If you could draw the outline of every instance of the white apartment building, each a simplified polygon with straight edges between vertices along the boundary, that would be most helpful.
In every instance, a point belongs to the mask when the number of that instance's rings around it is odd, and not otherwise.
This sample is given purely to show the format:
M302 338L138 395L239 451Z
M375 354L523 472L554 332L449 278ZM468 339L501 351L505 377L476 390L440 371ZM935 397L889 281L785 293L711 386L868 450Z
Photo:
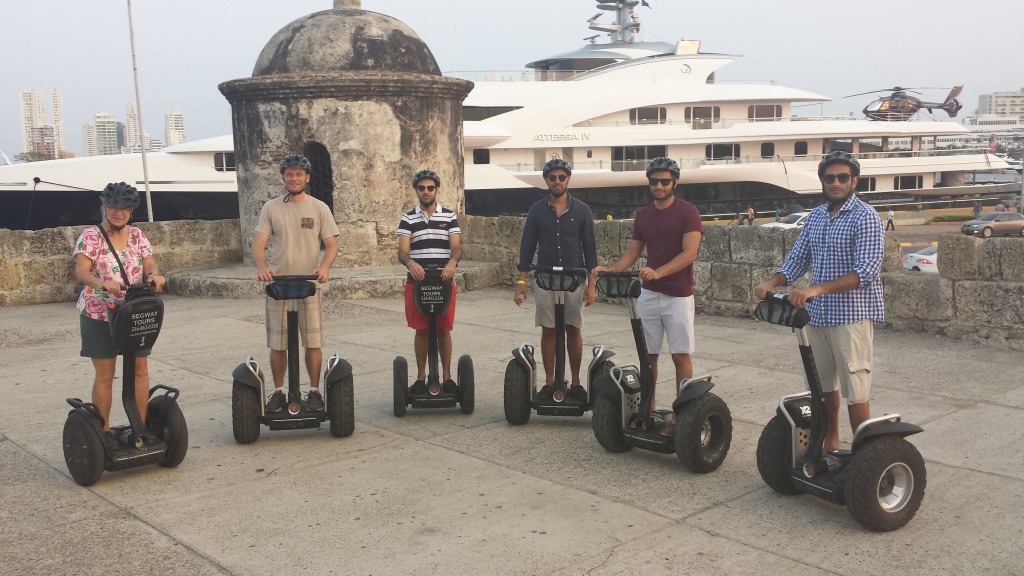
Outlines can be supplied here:
M45 111L44 96L43 92L36 90L25 90L21 92L21 112L23 143L23 152L27 153L35 151L35 147L33 143L33 136L35 129L46 124Z
M83 126L83 147L86 156L94 156L98 155L95 126L90 123L85 123Z
M170 113L165 115L165 137L167 145L181 144L187 141L184 131L184 126L183 115L178 107L172 107Z
M50 96L51 108L51 119L47 123L45 94L41 91L35 90L24 90L21 94L21 111L23 142L23 152L40 152L55 157L65 149L61 93L58 89L54 89Z
M979 108L977 112L978 116L985 115L992 115L1016 118L1021 121L1024 121L1024 88L1017 92L1000 92L989 94L984 94L979 97Z
M119 143L119 123L111 114L102 112L95 115L95 129L96 155L115 155L120 152Z
M54 88L51 97L51 107L54 143L57 155L66 150L65 143L65 135L63 127L62 97L58 88Z

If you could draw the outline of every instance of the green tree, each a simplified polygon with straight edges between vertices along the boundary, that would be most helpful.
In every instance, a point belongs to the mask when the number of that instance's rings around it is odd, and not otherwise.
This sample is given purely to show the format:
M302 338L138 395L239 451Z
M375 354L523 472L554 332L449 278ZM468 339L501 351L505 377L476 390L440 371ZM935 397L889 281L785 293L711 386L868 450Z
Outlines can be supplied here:
M52 155L43 152L33 151L18 153L14 157L15 162L34 162L54 159Z

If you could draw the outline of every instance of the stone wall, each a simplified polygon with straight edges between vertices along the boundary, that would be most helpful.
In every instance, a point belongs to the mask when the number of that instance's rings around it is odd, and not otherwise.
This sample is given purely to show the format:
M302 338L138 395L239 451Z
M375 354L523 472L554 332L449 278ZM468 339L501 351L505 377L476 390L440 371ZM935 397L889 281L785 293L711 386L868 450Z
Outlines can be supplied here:
M86 227L78 226L29 231L0 229L0 306L24 305L51 302L74 301L77 297L74 291L74 263L71 257L74 243ZM137 224L152 242L161 271L166 273L182 268L240 262L242 257L238 220L216 221L184 221L145 223Z

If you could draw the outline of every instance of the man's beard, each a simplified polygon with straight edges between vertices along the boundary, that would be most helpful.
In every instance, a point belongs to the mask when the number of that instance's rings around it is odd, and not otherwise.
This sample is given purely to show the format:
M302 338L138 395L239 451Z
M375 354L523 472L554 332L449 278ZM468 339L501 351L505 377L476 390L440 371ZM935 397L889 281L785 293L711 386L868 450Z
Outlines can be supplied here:
M421 208L425 209L435 204L436 200L437 199L432 199L427 202L420 200L420 204Z

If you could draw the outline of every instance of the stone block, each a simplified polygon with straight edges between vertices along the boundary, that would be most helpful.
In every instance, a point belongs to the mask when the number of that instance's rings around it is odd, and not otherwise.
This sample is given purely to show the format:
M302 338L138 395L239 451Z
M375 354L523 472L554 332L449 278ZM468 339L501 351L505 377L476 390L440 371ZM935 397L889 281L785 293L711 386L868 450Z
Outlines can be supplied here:
M21 289L21 273L19 269L18 262L8 259L0 260L0 293L17 291ZM0 233L0 242L4 238Z
M887 235L886 234L883 247L884 253L881 269L882 272L897 272L902 270L902 255L898 237Z
M730 234L730 254L732 262L765 267L780 266L786 255L785 237L776 230L758 227L743 226L745 227L726 227Z
M890 273L883 277L883 286L886 320L894 326L906 329L919 328L923 322L929 322L943 324L952 321L955 317L955 307L953 295L954 283L950 279L919 274Z
M35 231L23 231L27 236L27 243L32 247L21 254L13 254L10 256L16 259L23 257L35 259L53 257L64 257L69 258L73 251L75 239L71 238L66 228L51 228Z
M731 259L729 226L705 226L703 236L697 257L697 262L729 262Z
M749 303L753 302L751 275L751 267L747 265L715 262L711 268L711 283L707 295L711 300L728 302Z
M989 280L1001 280L1013 282L1024 282L1024 241L1016 238L991 238L981 242L978 251L978 277Z
M944 235L939 238L938 249L938 269L941 276L954 280L975 280L979 278L978 253L982 240L967 235Z
M979 333L993 332L1002 329L1010 329L1019 333L1024 327L1024 283L1014 283L991 281L964 281L955 283L954 296L956 303L956 319L959 324L966 326L976 326Z

